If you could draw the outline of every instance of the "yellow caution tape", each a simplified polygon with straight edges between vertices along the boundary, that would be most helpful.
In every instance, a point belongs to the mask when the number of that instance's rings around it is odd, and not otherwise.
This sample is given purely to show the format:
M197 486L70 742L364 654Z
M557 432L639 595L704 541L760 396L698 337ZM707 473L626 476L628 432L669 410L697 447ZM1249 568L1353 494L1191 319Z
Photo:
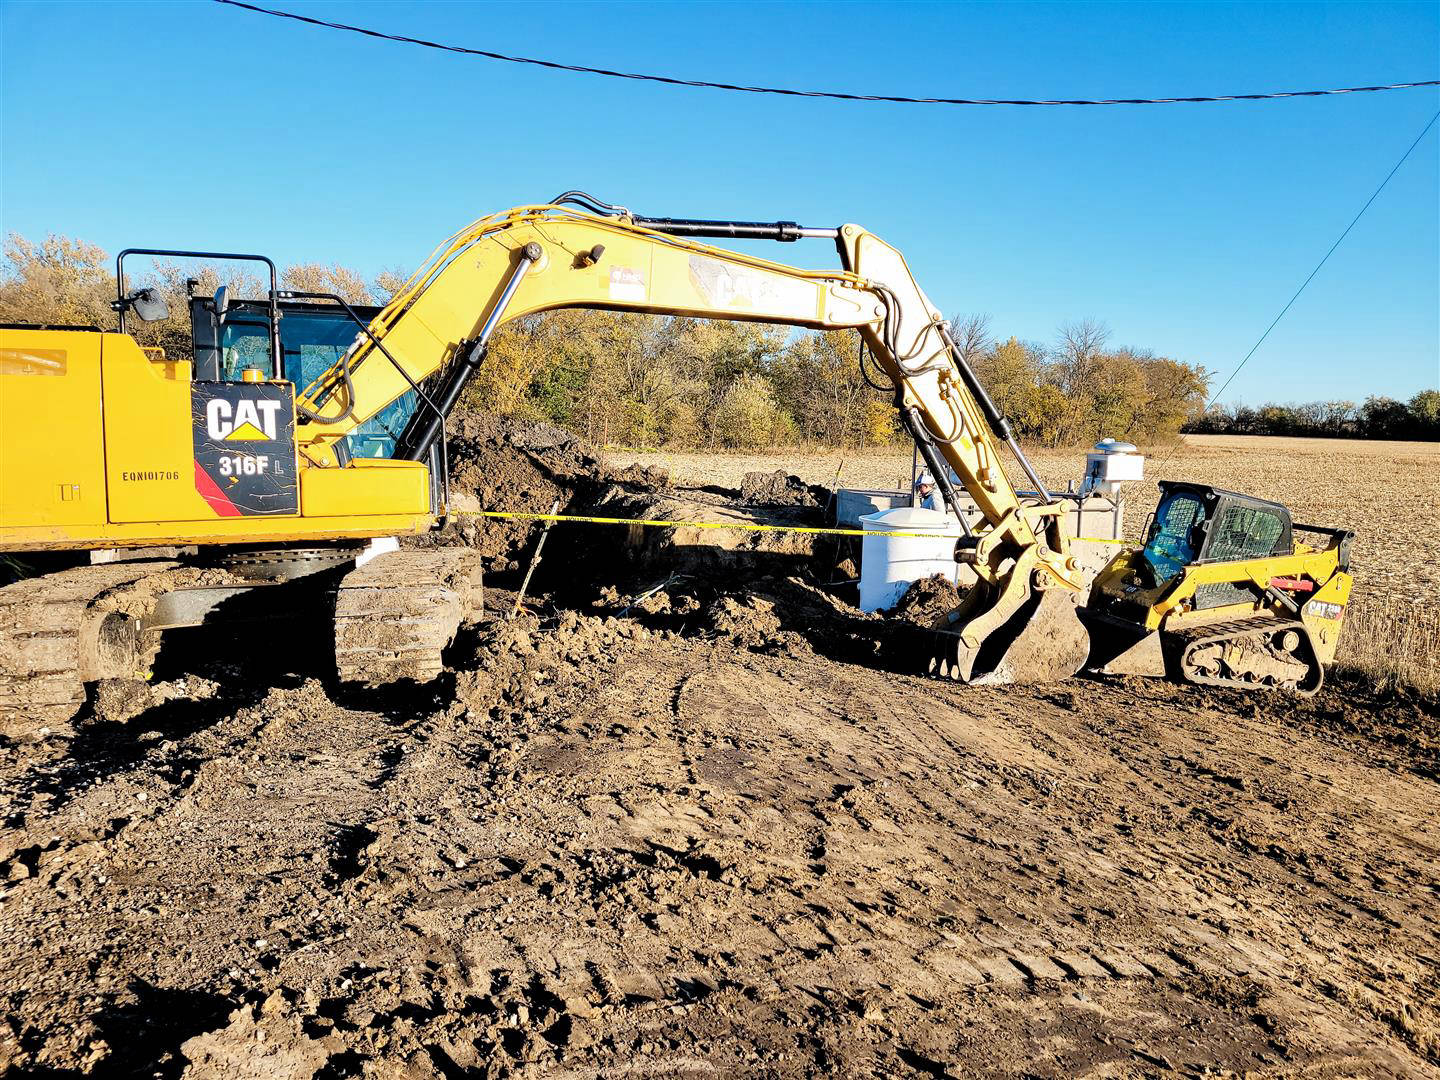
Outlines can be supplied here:
M530 512L470 511L451 511L451 516L476 516L485 518L673 528L678 527L795 533L816 535L931 538L949 538L952 534L916 531L846 529L830 527L814 527L749 523L682 521L659 519L624 518ZM1127 541L1099 538L1079 538L1092 542L1122 545Z

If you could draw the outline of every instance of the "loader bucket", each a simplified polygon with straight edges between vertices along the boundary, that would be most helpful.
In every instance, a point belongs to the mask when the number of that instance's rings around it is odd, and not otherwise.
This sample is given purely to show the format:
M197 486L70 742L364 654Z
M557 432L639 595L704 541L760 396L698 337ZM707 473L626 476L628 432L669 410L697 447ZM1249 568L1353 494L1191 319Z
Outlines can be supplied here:
M1084 664L1086 669L1100 674L1163 677L1168 672L1160 632L1147 631L1144 627L1093 611L1081 611L1082 618L1090 636L1090 653Z
M930 673L977 685L1041 683L1066 679L1081 670L1089 652L1089 636L1076 611L1081 595L1057 588L1043 591L1012 584L987 603L984 597L963 606L952 617L956 620L949 629L936 631L936 650L930 664Z

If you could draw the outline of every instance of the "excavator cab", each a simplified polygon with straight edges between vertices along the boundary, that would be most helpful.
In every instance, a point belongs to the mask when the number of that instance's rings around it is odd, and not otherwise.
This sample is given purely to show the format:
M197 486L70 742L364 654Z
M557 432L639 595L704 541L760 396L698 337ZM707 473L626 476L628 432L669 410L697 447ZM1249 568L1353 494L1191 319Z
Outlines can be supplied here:
M263 379L288 378L302 391L334 367L343 352L352 346L357 332L356 319L368 324L382 308L369 305L350 305L349 312L333 303L279 299L275 305L279 316L280 372L276 372L272 346L270 305L267 300L191 296L189 304L196 380L240 382L247 370L260 372ZM350 432L340 441L350 458L393 458L398 440L417 408L415 391L406 391L388 406Z

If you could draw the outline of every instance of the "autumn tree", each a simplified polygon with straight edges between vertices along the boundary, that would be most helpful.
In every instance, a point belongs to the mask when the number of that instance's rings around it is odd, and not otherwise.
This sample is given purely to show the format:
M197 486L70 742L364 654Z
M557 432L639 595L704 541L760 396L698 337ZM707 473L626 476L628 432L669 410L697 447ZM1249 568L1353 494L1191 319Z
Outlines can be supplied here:
M852 330L794 336L771 365L771 376L780 404L793 419L802 440L832 447L856 447L892 441L897 428L893 408L863 378L859 364L859 338ZM879 415L872 405L879 399L885 408Z
M95 245L53 234L37 245L17 234L10 233L4 246L5 272L0 282L0 321L94 326L109 329L114 325L115 316L110 305L115 296L112 264L107 254Z
M868 384L861 372L854 332L812 333L761 323L664 317L612 311L566 309L519 318L500 327L461 407L549 419L601 445L747 447L794 442L831 446L873 446L903 439L891 397ZM1065 325L1051 350L1012 337L996 342L987 315L955 317L951 332L960 356L971 365L1023 439L1052 446L1093 441L1103 434L1153 441L1169 438L1187 421L1200 429L1255 430L1291 424L1296 431L1322 424L1329 430L1435 432L1440 398L1418 397L1410 404L1371 402L1358 412L1348 401L1305 409L1275 406L1261 419L1254 410L1200 415L1209 379L1203 368L1137 349L1111 349L1105 325L1091 319ZM38 245L12 235L0 273L0 320L113 326L114 268L103 249L55 235ZM169 315L150 324L131 319L128 327L142 345L161 345L172 358L191 355L188 294L208 296L225 284L236 299L262 299L268 286L239 265L161 259L127 272L127 287L153 287L167 300ZM339 264L303 263L283 268L281 285L294 291L335 293L356 304L385 304L407 280L399 270L384 270L373 279Z
M280 283L282 289L300 292L335 294L352 304L368 305L374 303L376 299L371 287L358 272L337 264L327 265L311 263L291 265L284 269Z

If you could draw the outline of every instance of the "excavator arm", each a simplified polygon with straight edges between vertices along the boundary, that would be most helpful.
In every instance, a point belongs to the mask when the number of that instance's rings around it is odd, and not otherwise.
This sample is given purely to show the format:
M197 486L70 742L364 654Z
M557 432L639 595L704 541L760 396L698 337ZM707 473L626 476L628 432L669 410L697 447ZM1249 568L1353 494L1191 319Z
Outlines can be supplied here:
M299 450L310 462L341 464L338 441L402 394L434 376L397 453L423 461L444 431L444 421L499 325L534 313L571 307L786 324L818 330L856 329L892 389L900 415L963 524L958 494L948 481L950 468L974 501L987 527L961 540L956 557L972 565L979 580L947 632L939 635L933 671L968 681L1047 679L1077 671L1085 653L1083 633L1073 611L1083 583L1069 552L1061 515L953 342L942 316L920 289L899 251L857 225L812 230L789 223L742 223L643 218L572 192L550 204L522 207L479 220L448 239L365 329L341 361L297 394ZM804 270L701 243L696 236L776 239L833 238L842 269ZM1007 443L1040 495L1021 500L1000 462L1000 445ZM1038 652L1021 644L1021 636L1039 642Z

